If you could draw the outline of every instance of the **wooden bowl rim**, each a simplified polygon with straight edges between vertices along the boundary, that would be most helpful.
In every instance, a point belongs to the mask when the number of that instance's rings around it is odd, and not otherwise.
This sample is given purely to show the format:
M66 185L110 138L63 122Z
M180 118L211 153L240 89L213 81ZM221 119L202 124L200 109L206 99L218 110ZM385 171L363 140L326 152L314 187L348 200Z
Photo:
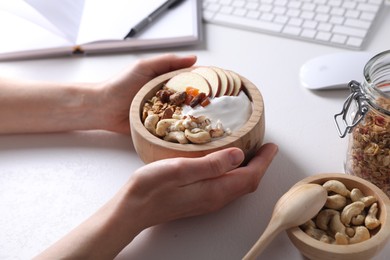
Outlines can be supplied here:
M384 192L375 185L359 177L342 173L322 173L306 177L294 185L294 186L306 183L322 183L327 180L331 179L342 180L346 180L359 183L364 186L365 186L371 191L370 195L374 195L380 203L380 210L385 223L381 223L380 229L378 231L373 237L365 241L359 243L348 245L335 245L322 242L308 236L301 228L297 227L290 228L286 231L289 236L292 236L303 244L320 251L325 252L341 254L351 254L363 252L370 248L375 248L382 244L384 245L390 236L390 200Z
M168 145L170 149L185 152L190 150L194 152L214 150L218 147L224 147L237 141L238 140L254 128L264 115L264 100L258 88L254 84L244 77L237 73L241 80L243 89L251 101L254 99L259 100L261 104L252 104L252 114L244 125L239 129L234 131L229 135L219 139L217 139L205 144L181 144L168 142L150 133L144 126L141 120L141 112L144 102L143 100L151 91L156 90L171 78L179 73L192 70L197 67L192 67L174 71L158 76L144 85L135 96L131 104L129 114L132 131L137 131L141 136L145 136L157 146L164 147Z

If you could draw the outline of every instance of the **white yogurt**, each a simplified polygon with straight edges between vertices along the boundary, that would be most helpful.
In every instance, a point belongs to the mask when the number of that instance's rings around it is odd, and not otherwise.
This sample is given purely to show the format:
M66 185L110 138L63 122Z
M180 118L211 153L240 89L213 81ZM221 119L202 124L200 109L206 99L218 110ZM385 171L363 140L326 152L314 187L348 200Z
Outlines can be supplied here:
M210 119L213 127L215 127L216 123L220 120L225 131L229 129L232 131L237 130L245 124L249 118L252 112L252 106L251 102L245 93L242 90L238 96L226 96L218 97L210 99L211 103L205 107L199 106L192 108L189 106L184 106L182 113L184 115L191 115L197 117L201 116L205 116Z

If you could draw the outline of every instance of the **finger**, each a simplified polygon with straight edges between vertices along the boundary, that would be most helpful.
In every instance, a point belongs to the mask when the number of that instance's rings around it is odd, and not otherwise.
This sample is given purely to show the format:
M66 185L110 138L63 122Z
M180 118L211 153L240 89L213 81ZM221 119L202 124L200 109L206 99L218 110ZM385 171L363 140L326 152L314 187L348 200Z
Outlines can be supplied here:
M235 148L228 148L207 155L203 157L190 159L185 159L180 163L185 170L186 168L185 173L180 175L181 176L176 176L183 186L186 185L203 180L218 177L234 169L240 165L244 159L244 154L241 149Z
M141 60L137 63L136 67L136 71L141 74L142 74L146 77L155 77L162 74L179 69L189 67L193 65L196 61L197 57L193 55L185 56L181 57L173 54L166 54L160 55L155 57Z
M256 190L260 182L266 171L272 162L278 151L278 146L272 143L267 143L262 146L256 154L250 161L247 166L236 169L229 173L230 178L226 178L224 181L225 188L232 191L232 195L235 196L252 192ZM236 193L237 195L233 194Z
M218 178L210 179L195 183L186 187L186 192L192 196L193 206L187 214L189 215L198 215L218 210L241 196L257 189L259 182L261 178L277 153L277 146L273 144L264 144L247 166L234 169L227 174L222 175Z

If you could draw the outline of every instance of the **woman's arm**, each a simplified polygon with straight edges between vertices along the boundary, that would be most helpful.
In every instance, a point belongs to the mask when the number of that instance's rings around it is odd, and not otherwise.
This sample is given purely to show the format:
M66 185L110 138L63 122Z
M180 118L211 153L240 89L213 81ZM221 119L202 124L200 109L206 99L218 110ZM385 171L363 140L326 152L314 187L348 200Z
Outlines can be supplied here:
M0 134L13 133L29 133L100 129L129 134L129 123L128 114L131 101L140 88L146 83L157 76L170 71L191 66L196 62L196 56L179 57L169 54L148 59L140 60L121 73L104 82L96 83L61 83L30 81L15 79L0 78Z
M216 152L204 157L191 159L185 158L168 159L149 164L137 170L123 188L105 205L97 212L67 235L37 257L39 259L112 259L143 230L151 226L182 218L204 214L217 210L239 197L257 189L259 183L266 170L277 152L277 146L273 144L265 144L246 167L238 167L244 159L244 153L239 148L231 148Z

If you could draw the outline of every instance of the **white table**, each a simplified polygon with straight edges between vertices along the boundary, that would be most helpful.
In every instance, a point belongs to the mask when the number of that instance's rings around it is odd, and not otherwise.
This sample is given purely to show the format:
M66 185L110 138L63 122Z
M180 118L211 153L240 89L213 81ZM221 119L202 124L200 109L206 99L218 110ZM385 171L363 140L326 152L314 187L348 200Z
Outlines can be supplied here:
M239 199L218 212L209 215L181 220L151 228L143 232L119 255L119 259L240 259L252 245L265 228L269 220L274 204L283 193L298 180L310 175L327 172L342 172L347 141L338 137L333 121L333 115L339 111L350 90L310 91L300 85L298 74L301 65L308 59L324 54L345 51L341 49L207 24L204 29L204 44L195 48L182 48L168 51L180 54L197 54L199 65L213 65L236 71L257 85L265 99L266 127L265 141L278 143L280 149L279 154L263 179L257 191ZM126 181L135 169L143 165L135 151L130 137L101 131L53 134L15 135L0 135L0 259L27 259L32 257L68 232L104 204ZM90 57L11 62L0 63L0 74L24 78L64 81L98 81L109 77L139 58L166 52L167 50ZM286 234L282 233L269 245L261 259L304 259L290 242ZM365 50L376 53L390 48L390 13L388 7L373 32L374 36L369 42ZM390 243L374 260L385 259L390 255Z

